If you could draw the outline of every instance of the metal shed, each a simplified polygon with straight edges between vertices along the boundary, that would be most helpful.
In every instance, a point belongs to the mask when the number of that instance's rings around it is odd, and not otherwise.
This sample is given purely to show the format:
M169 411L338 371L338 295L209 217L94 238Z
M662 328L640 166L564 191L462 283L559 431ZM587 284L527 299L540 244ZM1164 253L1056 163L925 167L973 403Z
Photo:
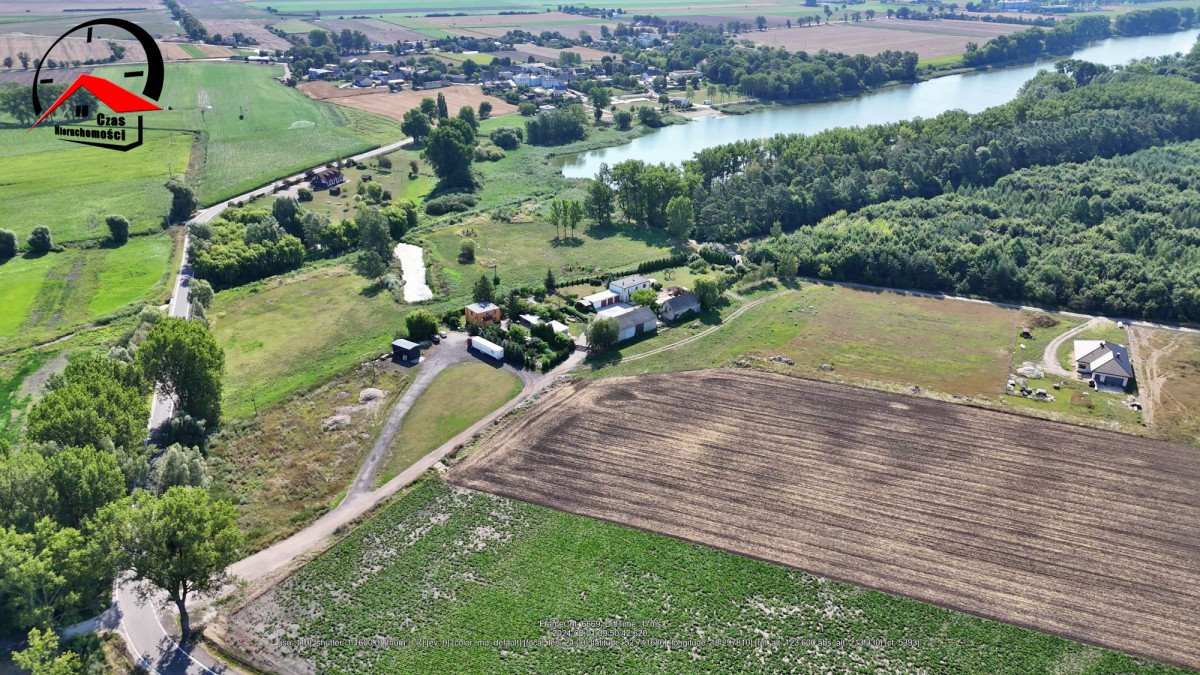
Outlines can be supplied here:
M410 341L403 339L397 339L392 344L392 353L394 358L403 361L408 361L415 362L420 360L420 350L418 345Z

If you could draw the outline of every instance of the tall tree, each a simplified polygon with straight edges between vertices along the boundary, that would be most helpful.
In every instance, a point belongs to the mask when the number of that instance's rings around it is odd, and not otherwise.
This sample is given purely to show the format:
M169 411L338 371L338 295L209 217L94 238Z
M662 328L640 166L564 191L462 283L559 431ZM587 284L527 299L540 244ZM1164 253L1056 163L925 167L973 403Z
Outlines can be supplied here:
M418 143L429 136L433 128L431 120L425 113L418 109L414 108L405 113L401 125L402 132L413 138Z
M114 243L123 244L128 241L130 225L128 219L121 215L106 215L105 222L110 232L110 238Z
M557 281L553 272L552 269L548 269L544 281L544 287L548 293L554 293L557 287Z
M617 339L619 335L619 325L615 318L598 318L593 320L588 330L588 345L599 351L606 351L617 343Z
M433 167L435 173L446 186L468 186L472 184L471 165L474 159L474 132L470 125L460 119L446 119L431 133L424 155Z
M605 87L594 86L589 93L589 98L593 106L593 113L594 117L597 122L601 119L604 109L611 103L611 90Z
M75 675L82 672L83 665L79 655L72 651L59 651L59 639L54 630L33 628L29 632L27 638L27 648L12 653L12 659L19 666L33 675Z
M361 207L355 220L359 231L359 248L363 251L373 251L385 264L394 257L394 244L390 232L390 225L384 213L377 207Z
M609 172L607 166L602 165L597 177L588 184L584 202L584 210L587 216L595 221L597 225L603 228L611 226L616 195L615 191L608 181Z
M475 302L494 302L495 296L495 286L484 273L475 283L473 289L473 298Z
M119 569L130 569L135 580L146 581L164 591L179 611L183 642L191 637L190 619L186 604L191 595L218 590L227 580L226 568L237 559L244 539L237 525L237 510L229 503L213 500L206 490L194 487L172 487L159 498L140 490L131 498L113 505L108 520L108 538Z
M68 447L53 453L46 462L50 480L58 496L57 521L61 526L80 528L85 520L101 507L125 496L125 478L114 453L87 447Z
M224 370L224 353L205 326L199 323L177 318L164 318L155 325L137 350L138 364L147 379L158 383L164 393L175 397L178 411L206 421L211 429L219 421L221 409L222 378Z
M667 230L671 235L683 240L689 236L693 228L693 220L694 216L692 200L685 196L681 195L671 198L667 206Z
M443 93L438 92L436 100L437 112L437 116L439 120L443 120L449 118L448 105Z
M480 123L476 117L474 108L468 105L463 105L459 111L457 117L471 126L472 130L477 131Z

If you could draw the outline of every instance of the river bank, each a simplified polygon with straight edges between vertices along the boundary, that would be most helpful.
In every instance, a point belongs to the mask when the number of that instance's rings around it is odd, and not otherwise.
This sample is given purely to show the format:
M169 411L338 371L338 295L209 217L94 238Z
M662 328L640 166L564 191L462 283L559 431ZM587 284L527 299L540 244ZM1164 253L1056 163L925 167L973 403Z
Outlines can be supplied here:
M1112 66L1140 58L1168 55L1189 50L1200 34L1200 28L1175 33L1126 38L1110 38L1077 50L1072 54L1009 67L945 75L916 83L888 85L855 97L826 102L786 106L777 104L741 104L733 109L719 108L723 115L699 117L686 124L667 127L641 135L628 143L555 157L552 164L567 178L592 178L603 164L611 165L630 159L659 163L681 164L703 149L745 140L769 138L777 134L813 134L833 128L892 123L913 118L931 118L953 109L974 113L1013 100L1027 80L1062 58L1079 59Z

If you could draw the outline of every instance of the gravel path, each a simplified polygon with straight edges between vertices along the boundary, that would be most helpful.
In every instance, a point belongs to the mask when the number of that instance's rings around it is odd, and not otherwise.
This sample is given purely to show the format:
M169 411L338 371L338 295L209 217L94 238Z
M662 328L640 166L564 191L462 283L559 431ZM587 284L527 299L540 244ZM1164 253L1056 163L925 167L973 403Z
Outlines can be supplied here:
M1057 355L1062 344L1067 340L1085 331L1104 323L1107 319L1099 318L1093 318L1087 322L1065 332L1056 337L1047 344L1043 353L1043 368L1047 373L1066 378L1074 378L1075 374L1063 368L1058 361Z

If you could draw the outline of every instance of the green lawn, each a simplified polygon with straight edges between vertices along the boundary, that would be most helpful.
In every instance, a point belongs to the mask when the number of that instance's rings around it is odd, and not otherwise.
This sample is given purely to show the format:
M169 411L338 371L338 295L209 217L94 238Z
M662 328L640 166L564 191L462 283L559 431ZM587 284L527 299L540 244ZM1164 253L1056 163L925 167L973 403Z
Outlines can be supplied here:
M22 383L55 354L50 350L28 350L0 360L0 439L15 443L23 426L24 418L30 403L30 396L22 392Z
M52 127L39 128L29 133L22 129L0 129L0 161L3 165L3 177L0 181L0 223L17 233L20 247L35 226L44 225L50 227L55 242L66 242L102 238L109 235L102 219L109 214L122 214L129 218L133 234L158 230L170 203L170 193L163 187L168 176L184 174L193 137L189 134L147 130L145 145L123 153L61 141L54 137Z
M194 58L207 58L207 55L198 46L190 44L181 44L180 47L184 52Z
M485 363L466 362L451 367L440 373L421 395L407 414L385 460L376 482L383 484L424 456L517 395L522 387L521 381L510 371Z
M1180 671L1122 654L657 535L485 494L454 489L430 477L235 616L233 632L250 656L273 656L284 670L324 672L536 672L558 673L903 672L1015 674L1084 672L1094 674ZM624 634L556 626L553 621L620 620ZM407 642L399 644L325 648L316 639L375 639L379 635ZM616 644L572 648L565 644L494 644L498 640L556 640L615 639ZM446 646L424 640L490 641L487 645ZM637 644L636 638L690 641L685 645Z
M0 350L42 341L67 332L94 319L139 301L160 302L166 295L174 243L171 233L131 238L125 245L113 248L75 249L30 258L19 256L0 265L0 287L5 288L5 303L0 309Z
M209 314L211 330L226 356L225 409L226 417L246 417L256 408L281 400L296 390L306 389L366 359L388 351L390 341L404 330L403 316L411 307L397 304L388 292L376 292L371 284L342 265L330 265L218 293Z

